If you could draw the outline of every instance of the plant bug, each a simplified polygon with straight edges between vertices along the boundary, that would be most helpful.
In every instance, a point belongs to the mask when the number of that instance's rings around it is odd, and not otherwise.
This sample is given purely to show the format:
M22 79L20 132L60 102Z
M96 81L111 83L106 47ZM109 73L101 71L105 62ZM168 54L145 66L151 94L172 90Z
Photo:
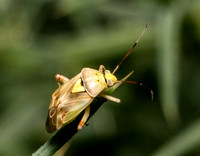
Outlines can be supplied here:
M121 64L128 56L133 50L147 29L147 24L143 31L130 50L116 67L112 73L108 70L102 65L100 65L99 70L88 68L83 68L81 72L71 79L69 79L62 75L57 74L55 77L57 82L59 86L58 88L52 95L51 103L50 104L46 124L46 128L47 132L51 133L59 129L64 125L68 124L74 120L83 110L84 112L83 116L77 127L78 130L81 130L83 126L86 122L89 116L90 110L90 105L93 100L98 96L100 96L108 100L118 103L120 103L120 99L109 95L113 90L114 87L118 86L128 78L133 72L129 73L126 77L119 81L117 79L114 74L118 69ZM131 81L126 81L128 82L138 84L137 82ZM64 83L61 86L60 82Z

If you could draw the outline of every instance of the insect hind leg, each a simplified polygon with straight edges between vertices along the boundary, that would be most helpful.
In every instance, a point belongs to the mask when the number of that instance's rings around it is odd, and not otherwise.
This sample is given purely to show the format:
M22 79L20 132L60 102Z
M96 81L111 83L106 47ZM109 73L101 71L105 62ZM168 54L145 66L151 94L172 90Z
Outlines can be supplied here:
M70 80L66 77L62 75L58 74L56 74L55 77L57 83L60 87L60 82L65 83Z
M81 130L83 126L86 122L89 116L90 112L90 106L88 106L85 110L85 111L81 120L78 125L77 130Z

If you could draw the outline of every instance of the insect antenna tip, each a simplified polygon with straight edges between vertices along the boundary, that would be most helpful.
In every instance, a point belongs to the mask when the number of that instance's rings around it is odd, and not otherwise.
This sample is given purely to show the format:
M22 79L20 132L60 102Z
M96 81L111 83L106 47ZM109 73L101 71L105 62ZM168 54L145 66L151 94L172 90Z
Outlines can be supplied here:
M150 89L151 97L151 101L155 100L154 99L153 91L154 90Z

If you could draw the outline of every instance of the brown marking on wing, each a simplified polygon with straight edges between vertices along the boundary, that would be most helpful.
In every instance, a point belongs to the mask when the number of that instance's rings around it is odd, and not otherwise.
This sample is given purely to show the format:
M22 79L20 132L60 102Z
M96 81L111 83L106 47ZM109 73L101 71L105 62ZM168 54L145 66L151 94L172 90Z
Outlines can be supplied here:
M59 121L57 117L59 114L57 107L58 107L61 102L62 104L63 99L69 96L69 94L71 94L70 90L76 81L80 78L81 74L80 72L78 75L71 79L67 82L60 86L52 95L51 103L50 103L48 115L46 123L46 128L47 132L51 133L53 132L63 125L63 123Z
M62 85L53 93L51 103L49 107L49 111L48 116L46 123L46 130L50 133L51 133L59 129L65 124L69 123L70 122L80 113L92 102L94 98L90 97L87 92L75 93L73 93L71 92L77 80L80 78L81 74L80 72L79 74L67 82Z

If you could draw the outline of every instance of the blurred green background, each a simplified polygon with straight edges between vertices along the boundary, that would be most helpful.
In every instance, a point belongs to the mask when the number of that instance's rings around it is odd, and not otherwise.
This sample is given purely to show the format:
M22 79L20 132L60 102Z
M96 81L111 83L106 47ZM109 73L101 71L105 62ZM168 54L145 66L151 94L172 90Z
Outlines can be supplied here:
M121 99L121 104L110 102L105 103L89 121L89 126L85 127L64 146L56 155L78 156L83 155L94 156L127 156L164 155L168 156L179 155L200 155L200 50L200 1L196 0L191 1L187 0L144 0L138 1L132 0L17 0L0 0L0 84L1 88L0 97L0 156L25 155L31 155L52 136L46 132L44 127L51 95L57 86L54 76L58 73L71 78L80 72L83 67L89 67L98 69L101 64L112 71L130 48L143 30L146 22L148 22L148 29L134 51L115 74L120 79L134 69L134 73L129 80L138 81L154 90L154 101L151 101L149 90L136 85L124 84L112 95Z

